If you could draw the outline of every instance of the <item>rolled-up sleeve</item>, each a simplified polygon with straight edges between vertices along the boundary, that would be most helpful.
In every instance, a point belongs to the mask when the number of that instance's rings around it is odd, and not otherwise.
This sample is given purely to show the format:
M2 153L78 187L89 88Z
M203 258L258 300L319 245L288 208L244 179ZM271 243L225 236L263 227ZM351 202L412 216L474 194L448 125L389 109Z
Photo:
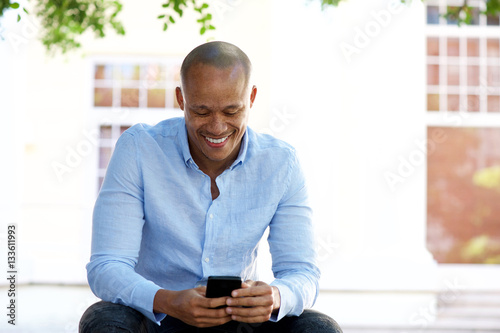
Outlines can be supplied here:
M312 223L312 212L308 202L308 195L304 177L297 157L293 151L290 161L286 190L271 222L268 240L273 262L272 267L275 279L271 284L279 289L281 298L281 306L279 312L270 319L275 322L288 315L299 316L304 309L312 307L318 295L318 284L320 272L316 264L316 256L314 242L314 233Z
M136 138L126 131L119 139L107 170L106 176L94 208L92 234L92 251L90 261L87 265L88 282L94 294L103 300L121 304L129 306L139 311L158 324L166 316L163 314L154 314L153 309L154 296L160 287L136 273L134 268L137 263L142 237L142 230L144 223L144 200L141 169L138 163L139 159Z

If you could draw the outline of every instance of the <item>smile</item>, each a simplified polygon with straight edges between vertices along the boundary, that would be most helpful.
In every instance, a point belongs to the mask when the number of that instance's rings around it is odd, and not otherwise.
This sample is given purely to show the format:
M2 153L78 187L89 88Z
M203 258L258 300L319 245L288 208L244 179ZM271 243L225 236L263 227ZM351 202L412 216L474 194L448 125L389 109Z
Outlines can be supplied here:
M205 137L207 141L212 142L210 143L218 144L222 143L227 140L228 136L225 137L220 139L214 139L209 137Z

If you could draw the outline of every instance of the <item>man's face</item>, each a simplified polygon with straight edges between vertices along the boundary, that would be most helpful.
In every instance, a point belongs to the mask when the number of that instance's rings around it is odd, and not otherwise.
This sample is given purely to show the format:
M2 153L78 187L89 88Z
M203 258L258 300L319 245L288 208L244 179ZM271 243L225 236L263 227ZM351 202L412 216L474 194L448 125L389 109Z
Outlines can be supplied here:
M256 86L250 88L246 82L243 66L238 65L224 69L220 69L210 65L200 64L195 64L189 70L183 83L183 90L177 88L176 95L180 108L184 110L190 150L194 160L201 168L209 172L220 171L230 166L238 155L242 139L248 123L249 110L252 106L256 93Z

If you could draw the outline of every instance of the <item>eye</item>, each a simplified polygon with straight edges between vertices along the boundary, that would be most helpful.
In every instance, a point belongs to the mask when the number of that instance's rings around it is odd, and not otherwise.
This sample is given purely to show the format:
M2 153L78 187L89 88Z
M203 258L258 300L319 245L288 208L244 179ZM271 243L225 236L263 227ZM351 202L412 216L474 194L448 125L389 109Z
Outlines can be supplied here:
M224 115L225 114L228 116L233 116L237 115L240 111L239 109L230 109L232 110L228 110L224 111Z
M210 113L206 110L192 110L193 113L198 116L208 116L209 114Z

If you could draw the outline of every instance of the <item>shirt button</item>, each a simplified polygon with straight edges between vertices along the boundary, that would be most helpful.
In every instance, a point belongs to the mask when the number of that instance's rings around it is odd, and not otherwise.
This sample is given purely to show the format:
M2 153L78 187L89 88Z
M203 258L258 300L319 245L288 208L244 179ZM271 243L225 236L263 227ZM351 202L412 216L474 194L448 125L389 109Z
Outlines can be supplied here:
M207 264L210 260L208 257L204 259L204 260Z
M214 215L212 214L210 214L209 217L211 219L213 219Z

